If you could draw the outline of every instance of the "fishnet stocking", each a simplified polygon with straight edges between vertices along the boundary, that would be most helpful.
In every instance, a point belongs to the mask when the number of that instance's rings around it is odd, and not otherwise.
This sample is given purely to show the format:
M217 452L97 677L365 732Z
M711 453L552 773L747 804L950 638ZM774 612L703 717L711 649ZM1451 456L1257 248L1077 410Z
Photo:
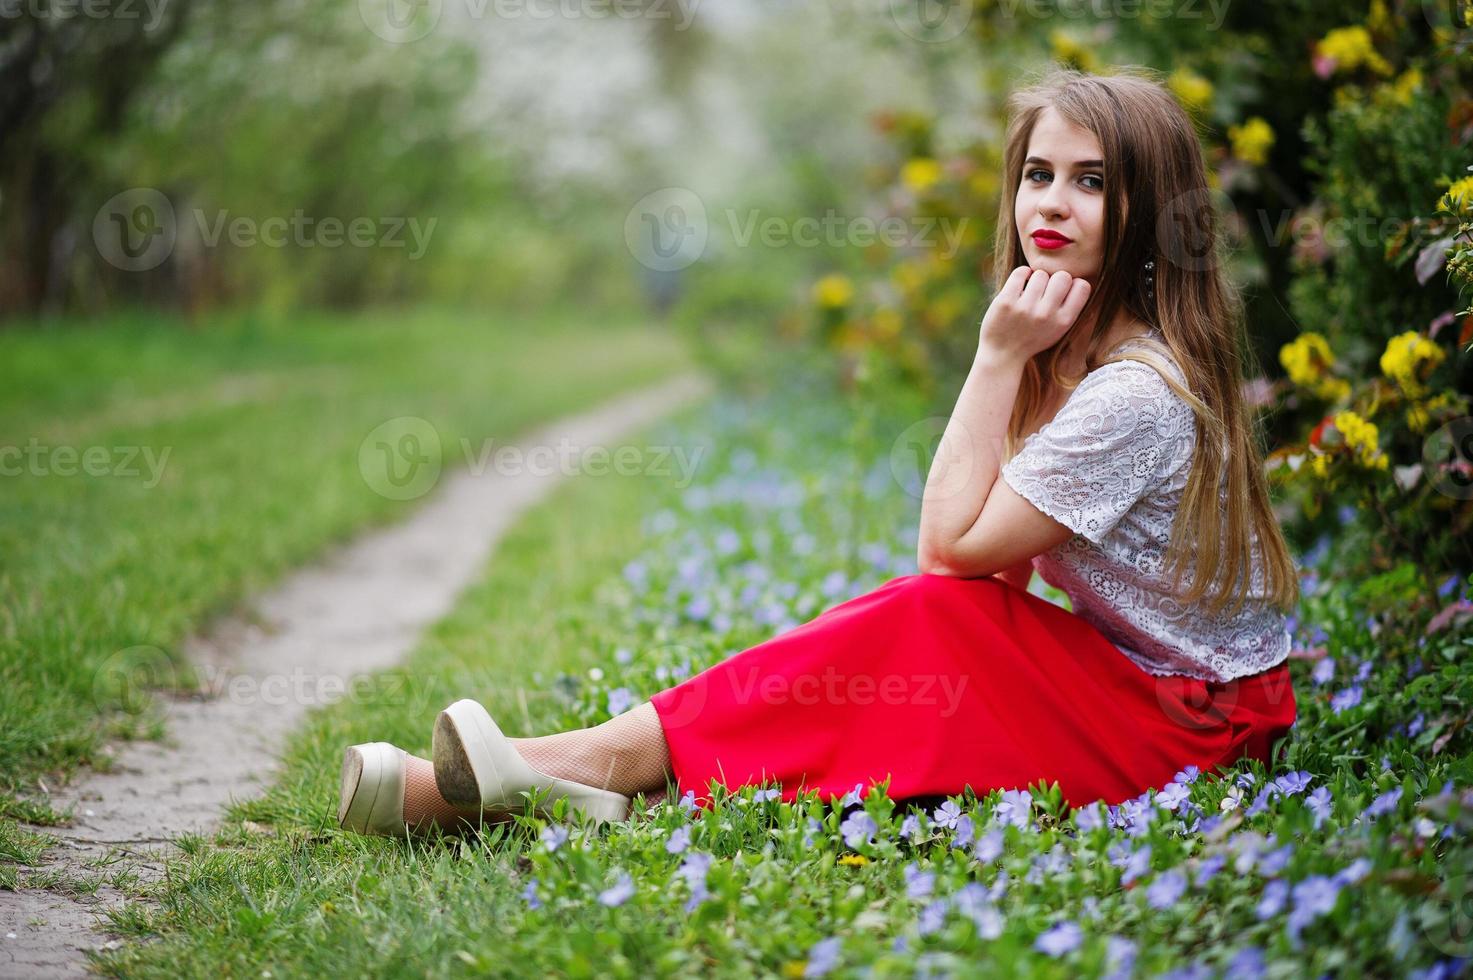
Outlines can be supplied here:
M407 754L404 807L404 820L411 828L420 829L436 826L448 831L462 830L477 825L478 807L458 807L444 800L437 788L432 760ZM488 811L481 820L487 824L510 819L507 814L496 811Z
M654 706L647 701L596 726L533 738L513 738L509 740L530 766L547 775L570 780L631 796L640 792L664 791L671 774L668 747Z

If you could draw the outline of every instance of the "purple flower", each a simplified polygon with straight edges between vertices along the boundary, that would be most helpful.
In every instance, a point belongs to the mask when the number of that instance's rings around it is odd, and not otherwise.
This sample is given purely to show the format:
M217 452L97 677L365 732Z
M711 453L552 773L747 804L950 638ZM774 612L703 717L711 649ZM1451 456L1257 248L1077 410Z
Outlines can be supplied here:
M621 714L633 707L635 700L633 693L627 687L619 687L610 691L607 700L607 709L610 714L616 716Z
M567 828L560 824L550 824L541 831L540 839L545 845L548 851L556 851L568 838L569 834Z
M538 893L538 881L535 877L528 881L521 894L531 909L537 909L542 907L543 905Z
M1226 856L1221 853L1215 853L1202 859L1196 870L1194 882L1196 886L1200 888L1216 874L1220 871L1226 862Z
M936 876L933 872L919 870L917 863L911 862L904 867L904 874L906 883L907 897L914 899L926 898L931 895L934 888Z
M1282 775L1273 782L1283 794L1292 795L1305 791L1314 777L1306 771L1301 770Z
M843 796L840 802L840 807L842 808L861 803L863 796L863 782L857 782L851 790Z
M1169 908L1175 904L1186 890L1187 884L1185 876L1178 871L1172 870L1159 875L1146 890L1147 902L1152 908L1160 910Z
M1320 786L1310 793L1306 801L1307 805L1314 814L1314 826L1317 830L1324 821L1332 815L1333 807L1332 794L1326 786Z
M1272 794L1276 791L1276 787L1272 783L1263 787L1257 795L1252 803L1244 812L1245 817L1252 817L1264 812L1267 808L1268 801Z
M1121 885L1128 884L1136 878L1150 870L1151 844L1145 844L1130 855L1126 862L1125 869L1121 879Z
M1226 965L1223 980L1260 980L1266 974L1266 963L1263 951L1259 947L1250 946L1240 949Z
M1286 844L1262 856L1260 860L1258 869L1260 874L1267 876L1275 875L1282 871L1292 856L1294 848L1292 844Z
M1047 929L1035 939L1034 949L1047 955L1058 958L1065 955L1077 948L1083 940L1083 932L1075 922L1065 920Z
M1407 725L1407 734L1409 738L1414 738L1422 731L1424 724L1424 713L1419 711Z
M907 815L903 821L899 831L900 836L908 840L914 838L920 831L920 825L918 816L912 813Z
M1403 792L1403 788L1399 786L1376 797L1363 813L1364 817L1372 819L1395 810Z
M1297 946L1300 931L1316 918L1333 910L1340 892L1340 885L1325 876L1316 874L1309 876L1293 886L1292 893L1294 904L1287 926L1290 937Z
M676 828L671 834L665 845L668 853L682 853L689 847L691 838L691 829L688 825Z
M609 907L616 907L625 903L634 893L634 886L631 878L627 872L621 871L615 884L600 892L597 900L602 904Z
M1457 574L1450 575L1439 587L1437 591L1440 598L1445 598L1455 590L1460 580Z
M944 924L945 916L948 904L945 899L938 899L927 904L920 914L917 927L919 934L924 936L938 931Z
M1335 658L1330 656L1326 656L1316 662L1311 672L1311 680L1317 685L1323 685L1330 682L1333 678L1335 673Z
M1184 783L1171 782L1156 795L1155 801L1158 806L1170 811L1174 811L1190 797L1190 790Z
M1336 693L1331 699L1331 706L1335 714L1339 714L1361 703L1363 692L1359 685L1353 685Z
M841 937L835 937L818 942L810 948L803 975L807 977L820 977L825 975L837 965L839 959L841 944Z
M840 831L849 847L854 848L863 843L869 842L877 829L877 825L873 818L863 811L855 811L843 821L840 827Z
M1100 801L1096 800L1084 807L1078 808L1074 811L1075 822L1080 831L1087 832L1097 829L1103 825L1105 821L1104 807Z
M1129 976L1134 965L1138 950L1137 944L1130 939L1115 935L1107 936L1106 963L1120 976Z
M686 881L692 894L683 907L687 913L692 911L710 895L707 889L707 873L712 859L711 855L701 852L691 852L675 872Z
M933 812L933 821L940 827L948 829L954 828L961 814L959 806L953 800L946 800Z
M994 861L1002 854L1004 842L1004 832L999 828L993 828L974 842L973 852L977 860L985 864Z
M975 824L969 814L964 814L958 820L954 829L952 843L952 847L964 848L972 844L975 837Z
M1289 884L1281 879L1272 879L1264 887L1260 901L1257 906L1256 911L1257 918L1261 921L1274 917L1281 912L1289 895Z
M679 807L688 815L693 813L698 807L695 801L695 794L694 790L686 790L678 802Z
M1365 681L1370 674L1373 668L1373 663L1369 658L1360 664L1358 670L1354 676L1354 680L1359 681Z
M1192 765L1188 765L1173 777L1173 782L1187 784L1195 783L1200 774L1200 770L1198 766Z
M993 815L1005 825L1009 824L1025 829L1030 826L1033 800L1029 792L1021 790L1004 790L1001 795L1001 799L994 807Z
M1372 862L1363 857L1357 859L1336 873L1333 877L1333 882L1338 885L1353 885L1359 883L1370 871L1372 867Z
M754 802L764 802L777 800L781 800L781 790L778 788L768 788L754 790L753 798Z

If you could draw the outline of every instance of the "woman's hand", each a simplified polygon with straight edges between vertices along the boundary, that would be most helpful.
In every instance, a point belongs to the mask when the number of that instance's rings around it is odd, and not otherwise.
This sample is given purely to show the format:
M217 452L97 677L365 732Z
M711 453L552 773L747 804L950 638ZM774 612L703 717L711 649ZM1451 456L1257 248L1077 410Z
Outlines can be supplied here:
M1060 270L1052 273L1020 266L1013 271L989 306L980 328L978 355L1022 364L1036 354L1053 346L1069 331L1087 302L1092 287L1087 281Z

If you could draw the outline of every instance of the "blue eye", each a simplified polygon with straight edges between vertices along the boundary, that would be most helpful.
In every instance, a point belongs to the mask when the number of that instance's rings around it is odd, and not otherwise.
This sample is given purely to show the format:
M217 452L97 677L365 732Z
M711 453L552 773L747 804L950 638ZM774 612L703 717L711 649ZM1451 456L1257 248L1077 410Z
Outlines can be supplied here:
M1092 174L1087 174L1079 179L1096 182L1091 185L1087 185L1087 189L1094 190L1103 190L1103 179L1100 175ZM1048 171L1040 169L1034 169L1025 173L1024 177L1025 181L1036 183L1032 178L1037 175L1042 174L1051 179L1051 176Z

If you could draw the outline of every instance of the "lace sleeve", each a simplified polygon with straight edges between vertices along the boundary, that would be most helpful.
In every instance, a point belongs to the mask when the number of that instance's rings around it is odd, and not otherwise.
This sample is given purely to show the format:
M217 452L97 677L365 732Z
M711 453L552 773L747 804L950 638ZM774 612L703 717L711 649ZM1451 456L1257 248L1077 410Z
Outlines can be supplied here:
M1048 515L1097 544L1135 503L1165 481L1183 450L1189 451L1195 437L1194 416L1191 408L1153 368L1138 361L1111 362L1087 374L1053 419L1026 439L1016 455L1003 466L999 475L1018 493Z

